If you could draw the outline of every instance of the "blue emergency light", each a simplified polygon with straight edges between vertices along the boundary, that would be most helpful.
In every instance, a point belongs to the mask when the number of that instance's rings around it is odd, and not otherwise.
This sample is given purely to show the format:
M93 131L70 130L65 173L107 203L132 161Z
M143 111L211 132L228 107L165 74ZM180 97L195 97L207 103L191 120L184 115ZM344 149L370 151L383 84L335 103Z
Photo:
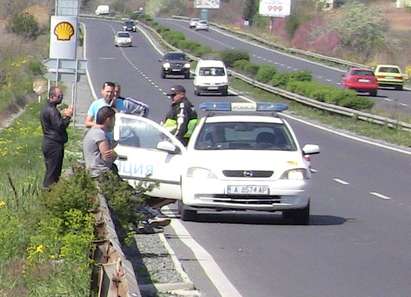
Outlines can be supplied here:
M280 112L284 111L288 109L288 105L281 103L259 102L255 103L249 102L204 102L199 105L199 109L205 111L226 112L230 112L234 111L243 112Z

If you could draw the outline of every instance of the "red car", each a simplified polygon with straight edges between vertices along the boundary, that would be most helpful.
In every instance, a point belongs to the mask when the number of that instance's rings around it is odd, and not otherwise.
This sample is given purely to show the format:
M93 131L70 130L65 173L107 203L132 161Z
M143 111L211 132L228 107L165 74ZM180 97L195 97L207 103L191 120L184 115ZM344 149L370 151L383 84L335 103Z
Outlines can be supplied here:
M372 70L364 68L352 68L342 77L342 81L341 85L345 88L354 90L358 92L368 93L372 96L377 96L378 88L378 83L376 78Z

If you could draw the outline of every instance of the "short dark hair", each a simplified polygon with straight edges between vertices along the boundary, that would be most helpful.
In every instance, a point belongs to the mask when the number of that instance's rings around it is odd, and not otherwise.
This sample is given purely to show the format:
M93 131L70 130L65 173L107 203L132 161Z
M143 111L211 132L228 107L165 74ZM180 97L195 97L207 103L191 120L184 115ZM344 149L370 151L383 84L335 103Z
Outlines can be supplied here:
M56 89L60 89L59 88L58 86L51 86L49 90L49 95L48 93L49 98L50 98L56 95Z
M114 88L115 88L115 84L114 83L110 81L107 81L103 83L102 88L103 89L107 86Z
M97 113L96 120L96 124L101 125L108 119L114 116L115 114L115 113L114 109L108 106L102 106Z

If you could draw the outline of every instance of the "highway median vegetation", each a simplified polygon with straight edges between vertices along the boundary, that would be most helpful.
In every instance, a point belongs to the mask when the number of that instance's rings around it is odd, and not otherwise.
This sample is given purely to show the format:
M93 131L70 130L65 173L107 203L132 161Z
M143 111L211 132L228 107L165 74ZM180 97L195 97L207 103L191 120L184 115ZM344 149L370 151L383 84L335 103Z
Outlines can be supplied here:
M274 65L266 64L255 64L250 61L249 53L238 50L227 50L218 52L214 52L209 48L200 44L186 39L185 35L181 32L171 30L162 26L149 17L139 15L139 19L156 30L166 41L175 47L188 52L200 58L212 55L220 57L226 65L254 79L259 82L283 89L318 101L358 110L370 110L375 103L367 97L360 97L353 91L347 90L313 81L311 73L307 71L283 72L279 72Z

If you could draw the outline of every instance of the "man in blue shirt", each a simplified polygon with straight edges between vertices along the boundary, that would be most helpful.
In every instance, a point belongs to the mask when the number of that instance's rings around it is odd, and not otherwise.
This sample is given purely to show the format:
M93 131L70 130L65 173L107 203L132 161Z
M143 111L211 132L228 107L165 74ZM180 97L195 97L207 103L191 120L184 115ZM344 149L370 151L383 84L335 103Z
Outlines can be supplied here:
M122 108L122 102L118 100L113 101L115 94L115 84L112 82L105 82L102 87L101 92L102 98L99 99L93 102L90 106L88 110L85 122L86 127L90 128L97 125L96 122L96 116L101 107L106 106L111 106L118 110ZM116 102L117 104L119 106L116 106Z

